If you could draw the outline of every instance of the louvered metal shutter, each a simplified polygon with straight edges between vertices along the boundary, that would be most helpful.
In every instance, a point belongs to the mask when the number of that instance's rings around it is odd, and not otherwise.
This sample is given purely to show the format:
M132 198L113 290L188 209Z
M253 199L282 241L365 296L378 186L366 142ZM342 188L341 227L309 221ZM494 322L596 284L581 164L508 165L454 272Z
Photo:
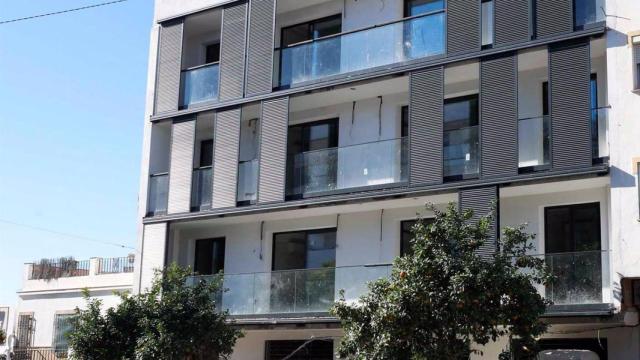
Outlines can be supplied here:
M283 202L286 177L286 157L289 103L289 98L286 97L262 102L262 122L260 148L259 186L258 203Z
M275 0L251 0L250 5L250 13L249 32L247 66L247 84L246 92L248 96L253 95L270 92L272 88L273 62L274 49Z
M518 159L517 86L517 59L514 53L506 56L484 59L481 63L481 149L482 153L481 166L481 173L483 178L518 175Z
M481 7L480 0L449 0L447 3L447 51L448 55L454 55L456 54L480 50L481 44L480 11Z
M459 209L462 211L469 209L473 210L473 216L469 221L476 222L482 217L489 215L493 209L494 204L498 209L498 188L494 186L469 189L464 189L459 192ZM489 257L496 253L497 247L498 222L496 214L491 221L489 235L487 241L479 250L478 253Z
M239 144L241 113L240 108L219 111L216 115L215 133L214 169L213 186L213 208L235 207L236 203Z
M410 88L410 119L409 123L410 153L410 186L416 186L442 183L443 143L443 123L444 73L443 66L411 73Z
M172 127L170 169L169 177L168 214L190 212L191 190L195 134L195 119L187 120L175 120Z
M220 82L219 97L221 101L240 98L243 96L244 86L245 52L247 8L247 3L242 3L226 7L223 12L220 64Z
M167 223L158 223L156 224L148 224L144 225L143 234L143 245L140 264L140 273L139 278L134 285L140 292L151 287L156 269L163 269L165 265L165 252L167 241Z
M590 83L590 49L588 41L575 44L568 44L550 48L549 53L551 140L552 168L557 169L562 169L592 166L591 136Z
M529 9L531 0L494 0L495 26L494 24L495 36L495 45L498 46L529 41L530 39L530 24Z
M181 64L183 31L183 23L181 19L179 21L161 25L160 31L157 68L155 98L155 113L159 113L178 110L178 106L180 90Z
M536 3L536 11L537 37L542 38L559 34L568 33L573 31L573 0L534 0Z

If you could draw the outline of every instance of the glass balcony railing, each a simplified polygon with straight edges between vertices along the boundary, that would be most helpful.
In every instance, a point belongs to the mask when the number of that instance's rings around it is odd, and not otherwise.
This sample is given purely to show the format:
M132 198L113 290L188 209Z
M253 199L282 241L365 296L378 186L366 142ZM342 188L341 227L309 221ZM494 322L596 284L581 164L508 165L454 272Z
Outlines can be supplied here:
M609 127L608 114L609 108L605 107L600 108L591 109L591 123L592 145L592 153L594 161L598 162L598 161L609 156L609 142L608 137Z
M237 203L246 205L253 204L257 201L258 173L259 164L257 158L252 160L240 162L238 166L238 176Z
M182 71L181 78L181 108L187 108L191 106L210 101L217 100L218 96L219 70L219 63L213 63L195 67Z
M544 255L545 261L555 278L553 282L546 287L545 292L545 297L550 300L556 305L567 305L586 304L603 303L603 264L606 264L606 259L607 252L601 251L585 251L581 252L574 252L547 254Z
M212 167L203 167L193 171L192 187L191 196L191 205L192 211L197 211L211 208L212 196Z
M167 210L169 180L168 173L162 173L160 174L154 174L150 176L149 180L148 193L147 214L152 215L166 214Z
M443 9L400 21L370 28L338 34L291 46L279 50L279 86L286 87L331 76L353 72L436 55L444 54L445 14Z
M287 196L309 195L331 191L406 182L406 173L408 141L406 137L388 140L312 151L297 154L290 159L287 186Z
M519 168L527 168L545 166L550 164L550 123L549 116L542 116L518 119L518 136L519 158Z
M367 291L367 283L382 278L390 276L391 265L380 265L292 270L257 273L223 275L223 287L226 291L222 295L216 294L216 298L222 303L220 309L228 310L231 315L297 314L312 313L323 313L328 311L339 297L340 290L344 290L346 301L354 302ZM201 280L211 280L214 276L195 276L190 279L191 284Z
M455 130L444 131L444 147L443 151L444 163L444 177L460 177L464 178L468 176L476 176L479 172L479 128L477 125Z

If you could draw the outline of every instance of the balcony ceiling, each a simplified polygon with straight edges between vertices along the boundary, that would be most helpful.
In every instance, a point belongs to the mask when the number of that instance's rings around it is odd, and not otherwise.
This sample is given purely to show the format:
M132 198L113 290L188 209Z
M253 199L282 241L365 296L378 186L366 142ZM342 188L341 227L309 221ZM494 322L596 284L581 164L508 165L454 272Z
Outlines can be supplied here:
M277 13L284 13L301 9L307 7L331 2L336 0L278 0L277 5Z
M221 29L222 10L218 9L214 9L214 10L202 12L188 17L185 22L186 37L191 37L209 34L212 33L219 33Z

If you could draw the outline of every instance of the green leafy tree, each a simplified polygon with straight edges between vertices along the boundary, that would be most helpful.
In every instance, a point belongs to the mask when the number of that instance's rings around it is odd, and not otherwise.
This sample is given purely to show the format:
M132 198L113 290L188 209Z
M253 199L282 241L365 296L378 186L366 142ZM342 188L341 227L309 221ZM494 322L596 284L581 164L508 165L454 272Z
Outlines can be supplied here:
M479 347L504 336L517 339L524 349L533 350L536 344L535 338L543 334L548 328L540 319L549 303L538 294L534 284L545 284L552 279L543 259L526 256L534 236L525 233L523 225L515 228L505 228L499 242L500 250L494 257L483 257L477 252L488 238L491 217L484 217L476 223L471 223L472 211L459 212L452 203L444 212L430 207L435 213L435 219L430 226L419 220L413 229L413 254L397 258L394 262L391 277L369 284L370 291L355 303L345 302L343 295L331 310L342 322L344 334L339 351L342 358L364 360L384 360L467 359L473 353L481 353Z
M146 293L135 295L120 294L121 302L117 307L109 309L105 312L101 311L102 304L100 300L87 298L87 310L79 310L74 325L74 329L69 336L69 345L72 350L71 358L81 360L117 360L178 359L189 360L228 359L232 352L235 342L243 333L227 324L227 313L219 311L216 307L216 294L220 294L222 282L220 276L213 281L199 280L193 284L189 283L190 269L185 269L173 264L165 270L157 273L151 289Z
M3 329L0 329L0 345L3 345L5 343L6 339L6 335Z

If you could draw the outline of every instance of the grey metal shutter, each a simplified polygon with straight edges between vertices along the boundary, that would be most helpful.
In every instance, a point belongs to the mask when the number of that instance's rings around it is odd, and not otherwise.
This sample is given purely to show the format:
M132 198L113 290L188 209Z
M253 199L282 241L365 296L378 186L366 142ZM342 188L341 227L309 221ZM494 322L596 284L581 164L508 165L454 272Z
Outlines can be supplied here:
M135 269L139 272L134 285L134 292L139 293L151 287L154 277L156 269L163 269L166 261L165 257L166 253L167 238L168 228L167 223L158 223L154 224L145 224L143 230L143 241L141 254L136 256L137 261L140 256L139 267Z
M529 9L531 0L494 0L494 15L495 46L530 41L530 24Z
M190 212L191 188L193 169L193 164L195 133L195 128L196 122L194 118L187 120L175 120L172 127L170 169L169 177L168 214Z
M442 170L443 162L443 119L444 85L444 67L437 67L421 71L411 73L410 82L410 119L409 123L410 155L410 186L416 186L442 183L443 174Z
M183 33L183 20L177 21L161 25L159 39L157 68L155 98L155 113L159 113L178 110L180 88L182 47Z
M236 206L237 180L241 112L239 108L220 111L216 114L215 131L214 169L213 176L213 197L212 208L217 208L232 207Z
M536 20L537 28L536 32L538 38L542 38L559 34L568 33L573 31L573 0L534 0L536 3Z
M591 134L590 85L590 48L587 40L577 44L569 44L565 46L551 47L549 51L550 106L551 126L551 144L552 167L556 169L563 169L581 167L592 166Z
M447 53L450 55L480 50L481 46L481 36L480 13L481 5L479 0L449 0L447 4Z
M272 85L274 46L275 0L251 0L250 5L249 38L248 42L247 71L247 79L246 92L248 96L253 95L270 92L272 89Z
M480 83L481 105L481 173L483 178L518 175L518 122L517 117L518 113L517 104L518 100L517 93L517 57L512 53L508 55L486 59L481 62L481 79Z
M220 84L219 95L220 101L235 99L243 97L244 85L245 54L247 6L246 2L226 7L223 11L220 64Z
M284 196L286 176L287 144L289 101L289 97L286 97L262 102L262 122L260 148L260 157L258 202L262 204L272 202L280 202L284 201Z
M469 209L473 210L473 216L470 221L475 223L481 218L490 214L493 209L494 204L498 210L498 188L494 186L464 189L459 192L459 209L462 211ZM496 213L491 222L487 242L479 249L478 253L490 257L497 251L497 245L498 223Z

